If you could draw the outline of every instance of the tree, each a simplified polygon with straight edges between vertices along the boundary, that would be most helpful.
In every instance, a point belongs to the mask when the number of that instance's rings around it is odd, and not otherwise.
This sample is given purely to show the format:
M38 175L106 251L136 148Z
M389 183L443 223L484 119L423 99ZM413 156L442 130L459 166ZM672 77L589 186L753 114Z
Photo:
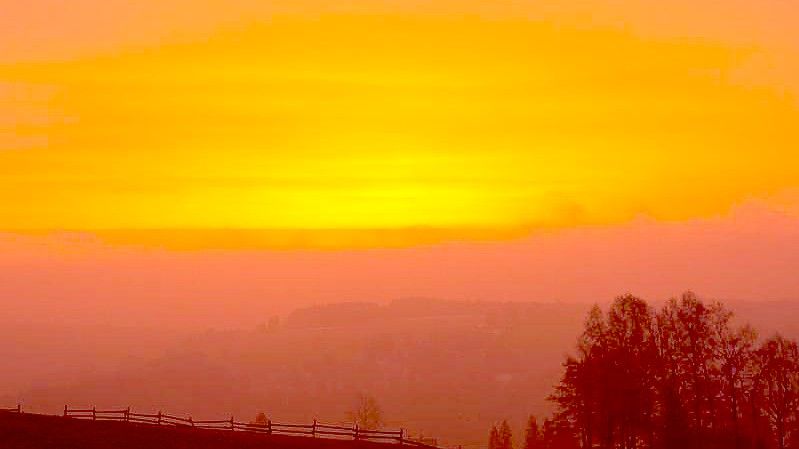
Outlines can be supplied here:
M732 447L739 449L743 447L742 422L745 402L751 395L754 358L753 349L756 338L756 332L748 325L731 331L728 323L731 313L722 312L722 316L716 322L714 327L716 336L722 394L723 406L719 407L720 416L727 415L728 423L723 423L722 427L728 424L731 429Z
M689 447L690 437L688 430L688 419L681 387L683 371L682 338L682 324L678 315L679 306L676 299L671 299L655 316L655 336L657 372L658 383L657 394L660 410L656 425L659 439L655 444L665 448L684 448Z
M799 449L799 349L796 342L777 336L766 341L755 351L756 333L750 326L732 327L732 314L719 303L707 304L689 292L676 299L669 300L657 314L642 300L631 295L618 296L606 314L597 307L592 308L578 341L576 355L567 356L561 380L550 397L557 405L557 412L543 425L543 445L548 449L571 447L613 449L756 449Z
M713 413L717 410L713 403L718 394L719 384L714 358L717 344L712 331L713 311L709 308L693 294L689 292L683 295L678 311L680 319L683 336L681 349L684 363L682 383L685 387L690 423L693 433L693 439L697 446L704 447L704 439L714 419Z
M489 440L488 449L501 449L501 445L499 431L496 425L492 425L489 435Z
M507 420L503 420L499 426L493 424L490 431L488 449L513 449L512 432Z
M580 447L573 428L568 421L556 414L552 419L545 419L542 428L542 447L546 449L576 449Z
M608 440L607 405L609 395L605 387L609 373L604 368L607 358L607 326L604 315L599 306L595 305L590 311L585 324L585 329L578 339L578 357L568 357L563 365L565 369L561 382L555 388L555 392L548 398L558 404L560 410L556 418L559 423L567 422L575 429L583 447L591 447L596 436L602 441ZM549 427L544 426L543 433L550 431L549 437L554 437L554 421L548 420Z
M596 442L600 448L636 448L645 443L651 446L654 438L656 351L653 327L653 313L644 301L631 295L617 297L606 316L596 305L591 311L585 325L585 330L578 340L578 357L567 357L563 378L551 398L558 403L560 410L559 418L576 430L583 447L593 447ZM562 430L568 428L561 423Z
M513 449L513 442L512 431L510 426L507 420L503 420L500 425L499 430L499 449Z
M776 335L764 342L757 352L759 365L757 375L759 389L761 409L768 419L776 445L777 449L785 449L789 440L796 431L797 411L799 407L799 349L796 342L787 340L780 335Z
M524 449L543 449L541 433L535 416L531 415L529 417L525 434Z
M349 414L349 419L361 428L369 430L374 430L378 429L384 425L384 419L382 410L374 397L365 394L361 394L358 399L355 408Z
M720 406L721 387L718 356L719 352L718 327L728 327L729 315L718 305L708 306L691 292L685 292L679 300L672 298L654 319L657 325L656 336L658 377L656 381L659 396L658 401L663 409L659 418L661 441L668 447L705 448L711 444L705 438L710 438L712 431L718 433L717 412Z
M259 412L252 423L258 425L264 426L268 424L268 419L265 413L263 412Z
M607 360L603 368L607 373L609 394L608 409L611 419L613 438L625 449L637 448L644 444L652 445L654 427L652 422L655 404L655 349L653 333L653 313L644 300L628 294L617 298L609 310L607 317Z

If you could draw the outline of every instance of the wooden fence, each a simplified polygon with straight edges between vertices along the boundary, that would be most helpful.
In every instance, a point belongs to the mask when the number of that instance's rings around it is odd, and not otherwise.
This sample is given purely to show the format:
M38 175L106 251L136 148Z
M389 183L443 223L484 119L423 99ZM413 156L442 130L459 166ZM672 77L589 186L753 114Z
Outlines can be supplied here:
M165 414L160 411L154 414L134 413L129 408L113 410L99 410L94 407L90 409L71 409L65 405L62 416L76 419L130 422L161 426L173 426L260 433L268 435L288 435L303 436L315 438L330 438L360 440L379 441L432 449L439 449L434 445L427 444L408 438L404 429L393 431L371 430L360 428L356 425L346 426L322 423L314 420L312 424L291 424L274 422L268 419L266 423L247 423L235 421L233 417L226 420L195 420L190 416L186 418ZM19 406L15 410L21 410Z
M17 404L17 406L13 408L0 408L0 412L20 413L22 413L22 409L21 404Z

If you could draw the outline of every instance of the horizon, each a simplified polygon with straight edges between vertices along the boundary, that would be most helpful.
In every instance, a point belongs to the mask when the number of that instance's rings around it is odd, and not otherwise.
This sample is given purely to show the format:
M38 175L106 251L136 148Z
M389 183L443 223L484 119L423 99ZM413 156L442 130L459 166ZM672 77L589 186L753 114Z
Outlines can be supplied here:
M690 288L706 297L728 300L758 300L797 301L799 286L793 274L799 265L799 216L774 211L758 202L735 208L730 215L686 222L663 223L647 218L628 224L550 230L499 242L490 240L441 242L405 247L334 249L315 248L272 250L261 248L196 249L111 242L83 234L56 233L27 235L0 233L0 295L4 298L7 314L20 320L40 321L45 316L73 322L124 323L132 319L155 325L234 327L255 325L254 315L284 314L301 306L355 300L383 302L402 297L429 297L458 300L566 302L590 303L607 301L624 292L632 292L651 300L666 299Z

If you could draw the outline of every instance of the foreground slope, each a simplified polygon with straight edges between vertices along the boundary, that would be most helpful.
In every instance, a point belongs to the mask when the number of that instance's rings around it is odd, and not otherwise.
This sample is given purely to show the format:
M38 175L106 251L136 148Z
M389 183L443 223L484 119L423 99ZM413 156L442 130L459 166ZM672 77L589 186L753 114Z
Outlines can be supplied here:
M5 413L0 413L0 449L134 449L147 448L170 449L331 449L390 449L395 445L365 441L340 440L280 435L268 435L230 431L156 426L121 422L97 421L87 421L48 415Z

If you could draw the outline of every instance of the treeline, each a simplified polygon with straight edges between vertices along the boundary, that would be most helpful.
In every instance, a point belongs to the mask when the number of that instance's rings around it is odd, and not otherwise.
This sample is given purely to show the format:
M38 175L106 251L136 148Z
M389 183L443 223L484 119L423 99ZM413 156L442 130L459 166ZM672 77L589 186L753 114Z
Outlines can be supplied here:
M631 295L620 296L606 312L596 306L590 311L577 344L577 354L566 359L561 380L550 398L557 406L557 412L539 427L533 417L528 424L524 445L526 449L575 449L580 448L661 449L799 449L799 352L796 342L777 335L761 340L750 326L733 326L731 312L719 303L705 303L690 292L654 311L644 300ZM489 442L492 449L510 449L512 439L507 438Z

